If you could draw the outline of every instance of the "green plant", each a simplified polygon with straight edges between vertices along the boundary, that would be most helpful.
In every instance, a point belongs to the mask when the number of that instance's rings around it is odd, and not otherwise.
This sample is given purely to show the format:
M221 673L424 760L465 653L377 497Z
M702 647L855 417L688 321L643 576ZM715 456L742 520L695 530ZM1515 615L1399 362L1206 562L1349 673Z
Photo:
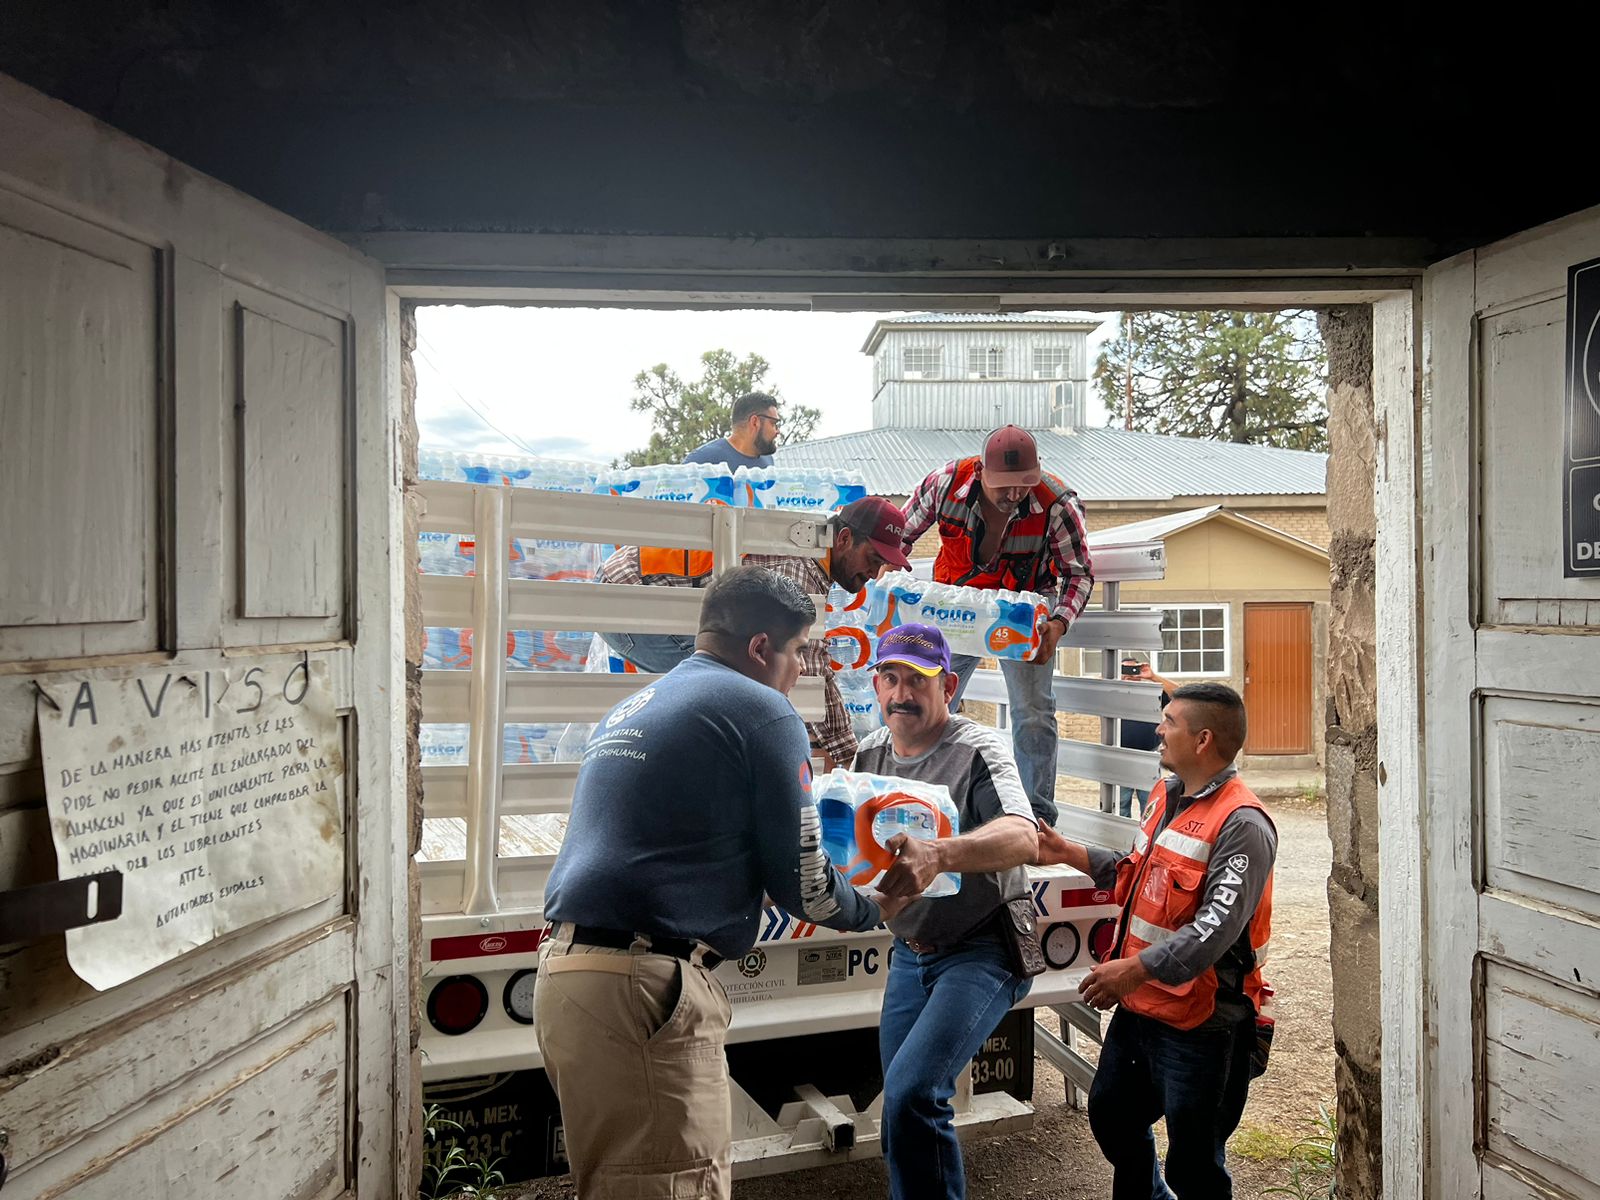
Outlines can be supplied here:
M470 1159L454 1138L441 1136L460 1132L463 1126L445 1115L440 1104L428 1104L424 1110L424 1159L419 1200L444 1200L448 1197L487 1197L505 1183L504 1174L498 1169L499 1157L485 1161Z
M1313 1123L1313 1132L1295 1144L1289 1151L1287 1173L1289 1177L1286 1185L1263 1189L1262 1196L1277 1195L1292 1197L1296 1200L1334 1200L1337 1194L1337 1117L1319 1105L1318 1116Z

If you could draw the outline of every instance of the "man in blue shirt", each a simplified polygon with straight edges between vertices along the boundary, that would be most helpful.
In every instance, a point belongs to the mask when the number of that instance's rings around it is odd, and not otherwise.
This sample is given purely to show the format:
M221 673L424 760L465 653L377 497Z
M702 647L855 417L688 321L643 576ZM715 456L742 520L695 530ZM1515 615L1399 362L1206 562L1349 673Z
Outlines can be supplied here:
M742 466L753 468L772 466L771 456L777 445L781 421L778 412L778 402L773 396L753 391L737 398L732 407L730 433L726 436L709 441L688 454L683 461L687 463L724 463L732 470Z
M762 568L744 566L714 580L704 597L695 653L664 677L618 704L592 733L580 766L568 828L546 889L545 915L553 930L542 951L535 995L535 1026L546 1070L561 1103L568 1156L580 1196L730 1196L731 1112L724 1053L730 1006L712 970L723 959L744 955L755 942L765 896L801 919L839 930L866 931L900 910L907 900L872 900L853 890L822 850L805 727L786 697L801 672L800 652L816 614L810 598L793 581Z

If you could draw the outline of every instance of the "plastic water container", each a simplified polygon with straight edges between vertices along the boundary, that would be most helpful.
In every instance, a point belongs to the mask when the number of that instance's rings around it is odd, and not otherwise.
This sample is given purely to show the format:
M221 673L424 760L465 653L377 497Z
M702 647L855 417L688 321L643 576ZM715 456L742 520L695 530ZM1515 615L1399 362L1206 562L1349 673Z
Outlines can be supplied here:
M472 538L452 533L423 532L418 535L419 547L419 572L423 574L465 576L474 574L475 565L475 546Z
M564 727L540 724L512 724L504 726L502 740L502 763L510 765L555 762L556 747Z
M525 670L578 672L583 671L593 635L589 632L512 630L507 633L507 668Z
M820 821L823 845L833 864L857 889L869 892L895 860L885 844L898 833L930 840L959 835L959 815L946 787L914 780L837 770L814 781L813 790ZM941 873L921 895L932 898L957 894L962 883L959 873Z
M725 463L697 463L693 464L667 464L603 471L597 476L594 490L599 493L636 498L733 506L736 502L733 474Z
M583 670L589 673L639 673L638 668L618 654L596 633L592 639Z
M1002 659L1024 659L1029 657L1039 645L1041 629L1050 616L1050 607L1043 597L1033 593L1001 590L994 593L997 618L984 634L985 654Z
M740 506L767 509L783 509L822 513L835 512L867 494L865 478L860 472L826 468L803 468L778 465L764 468L739 467L734 473L734 489Z
M554 762L581 762L590 736L594 728L593 723L578 723L574 722L565 726L555 746Z

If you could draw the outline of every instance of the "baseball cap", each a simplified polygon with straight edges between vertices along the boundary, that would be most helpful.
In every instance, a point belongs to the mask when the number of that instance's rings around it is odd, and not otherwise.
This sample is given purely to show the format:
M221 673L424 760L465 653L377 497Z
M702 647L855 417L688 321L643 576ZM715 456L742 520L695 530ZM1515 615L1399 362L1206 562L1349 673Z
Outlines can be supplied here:
M997 487L1032 486L1041 481L1042 476L1035 439L1029 432L1015 425L1007 425L990 434L985 443L983 459L983 481Z
M841 523L862 534L889 564L902 569L909 567L909 560L903 549L905 518L903 512L891 502L880 497L864 497L846 505L838 514Z
M950 650L942 632L936 626L914 623L909 623L892 628L879 638L874 666L895 663L908 666L922 674L931 676L950 671Z

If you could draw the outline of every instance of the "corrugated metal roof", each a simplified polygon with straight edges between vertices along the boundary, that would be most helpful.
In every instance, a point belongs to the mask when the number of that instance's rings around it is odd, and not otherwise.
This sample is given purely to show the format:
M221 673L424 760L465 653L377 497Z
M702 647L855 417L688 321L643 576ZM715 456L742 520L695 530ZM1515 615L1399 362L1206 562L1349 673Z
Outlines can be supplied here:
M1272 495L1320 495L1326 492L1326 454L1106 428L1082 429L1035 431L1044 468L1065 480L1086 501L1169 500L1183 496ZM930 471L950 460L981 452L984 433L975 430L875 429L780 447L774 459L784 465L861 470L872 494L907 496Z

